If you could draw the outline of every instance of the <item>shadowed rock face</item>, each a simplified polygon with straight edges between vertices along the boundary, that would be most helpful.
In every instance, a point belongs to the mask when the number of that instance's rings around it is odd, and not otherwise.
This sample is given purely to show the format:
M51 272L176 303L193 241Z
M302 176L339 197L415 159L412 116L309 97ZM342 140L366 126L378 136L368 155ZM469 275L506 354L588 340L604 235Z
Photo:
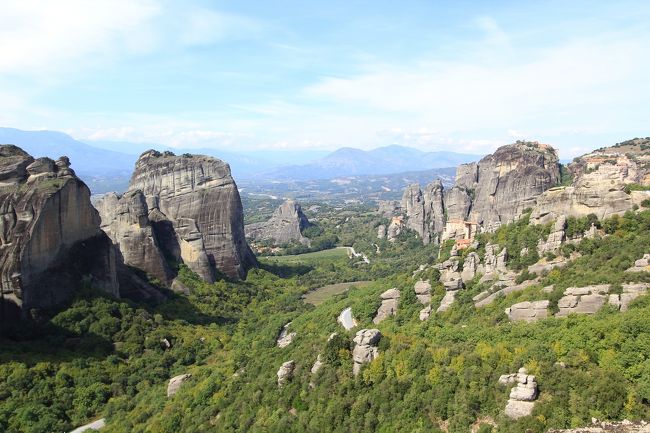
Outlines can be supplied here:
M137 267L167 283L173 276L165 261L169 259L183 262L207 282L214 282L217 270L231 278L244 278L248 269L257 264L253 254L245 241L241 200L227 163L211 157L186 155L177 156L169 152L162 153L152 150L141 154L130 182L129 191L120 197L108 195L96 204L101 213L103 226L120 248L127 264Z
M309 240L302 235L302 231L310 225L309 221L302 211L300 204L292 200L287 200L275 211L270 220L266 222L250 224L246 228L246 234L249 239L256 240L270 240L279 245L297 242L304 244L309 245Z
M32 309L47 309L59 306L71 299L75 289L81 286L83 279L93 287L104 290L115 296L119 295L115 253L109 238L101 231L99 215L90 203L90 191L69 166L68 157L62 157L56 162L48 158L34 159L17 146L3 145L0 149L0 281L2 292L0 319L10 320L25 315Z

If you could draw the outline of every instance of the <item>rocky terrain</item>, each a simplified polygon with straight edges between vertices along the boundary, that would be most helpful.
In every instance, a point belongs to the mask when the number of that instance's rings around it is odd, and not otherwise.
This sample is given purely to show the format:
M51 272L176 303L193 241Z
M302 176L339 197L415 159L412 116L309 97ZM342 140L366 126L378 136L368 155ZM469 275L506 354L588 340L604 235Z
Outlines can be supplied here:
M551 146L534 142L519 142L499 148L494 154L485 157L476 163L463 164L458 167L454 186L446 191L439 179L430 184L422 191L417 184L409 186L404 192L401 204L401 211L405 218L405 226L417 232L425 244L433 241L471 237L472 233L465 233L466 222L477 224L484 229L490 230L502 224L516 220L527 208L534 206L538 196L559 182L560 168L557 153Z
M32 309L47 309L61 305L68 301L85 280L95 288L119 297L118 264L110 240L101 230L99 215L90 203L90 191L70 167L70 161L64 156L55 161L46 157L35 159L16 146L1 145L0 152L0 281L2 292L1 320L9 320L28 315Z
M256 260L245 239L241 201L236 185L225 162L211 157L192 155L177 156L170 152L162 153L152 150L142 154L138 160L127 191L124 195L108 194L97 203L102 219L102 227L118 246L126 264L141 269L166 284L170 284L175 274L169 262L183 262L206 282L214 282L218 272L232 278L244 278L247 270L256 264Z
M245 227L246 237L252 241L267 241L271 242L275 245L282 245L289 244L294 242L309 245L310 240L302 235L302 231L311 225L302 210L300 204L292 200L288 200L281 204L276 210L268 221L259 223L250 224Z

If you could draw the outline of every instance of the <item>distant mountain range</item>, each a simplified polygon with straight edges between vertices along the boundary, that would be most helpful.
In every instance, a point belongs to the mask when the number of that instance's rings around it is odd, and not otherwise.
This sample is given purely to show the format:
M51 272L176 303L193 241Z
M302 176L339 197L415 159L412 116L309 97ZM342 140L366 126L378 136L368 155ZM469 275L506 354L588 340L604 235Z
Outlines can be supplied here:
M475 161L481 158L481 155L465 154L445 151L427 152L412 148L396 145L392 145L367 151L349 147L341 148L322 158L307 164L285 166L259 175L271 179L286 179L305 180L328 179L343 176L376 175L418 171L449 167L455 167L460 164Z
M229 163L235 179L247 179L262 183L274 180L311 180L330 179L343 176L380 175L418 171L457 166L462 163L478 160L482 156L443 151L437 152L425 152L417 149L395 145L383 147L368 151L347 147L342 148L330 153L323 151L300 151L278 150L255 151L253 156L244 153L206 148L182 149L147 143L115 142L105 141L81 142L64 133L55 131L26 131L13 128L0 128L0 144L15 144L36 157L45 156L56 158L65 154L71 159L72 167L89 186L94 193L125 190L138 156L146 150L153 148L163 151L170 150L178 154L183 153L203 154L219 158Z

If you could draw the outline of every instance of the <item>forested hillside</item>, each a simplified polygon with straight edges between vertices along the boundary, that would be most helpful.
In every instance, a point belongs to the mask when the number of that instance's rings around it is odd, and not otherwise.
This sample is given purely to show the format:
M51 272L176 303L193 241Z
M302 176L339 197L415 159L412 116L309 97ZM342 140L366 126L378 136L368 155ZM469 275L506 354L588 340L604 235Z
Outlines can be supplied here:
M449 243L439 258L432 246L424 247L410 231L403 232L401 243L375 239L380 217L351 217L338 238L353 240L356 248L368 253L370 265L336 255L327 260L275 263L263 260L263 269L251 271L246 282L203 283L184 266L179 272L191 295L169 295L172 299L157 305L136 304L82 289L70 307L43 324L22 324L7 332L0 350L0 430L10 432L66 431L97 417L107 417L104 432L250 431L255 432L372 432L448 431L543 432L550 428L586 425L594 417L601 419L648 419L650 408L650 298L642 296L631 302L626 313L606 305L595 314L543 319L533 323L511 322L503 310L517 302L549 299L553 312L565 288L578 285L650 282L648 272L625 272L650 246L650 211L643 210L597 222L602 235L566 245L560 253L570 259L564 269L545 272L524 290L496 297L494 302L478 309L473 298L487 287L476 278L462 289L449 309L420 322L414 284L423 278L432 281L431 304L437 305L445 292L434 264L449 257ZM523 367L535 376L540 391L531 416L513 420L503 415L510 388L499 384L499 377ZM479 254L488 242L497 242L515 252L548 236L549 225L528 225L528 217L477 238ZM351 280L374 280L371 284L334 296L316 308L301 299L306 290L332 281L331 275L347 273ZM361 368L359 376L352 375L353 336L362 328L378 328L381 333L377 358ZM397 314L376 325L371 322L381 301L379 294L394 287L402 291ZM184 373L193 375L169 399L165 392L169 378ZM337 323L336 316L349 306L359 325L348 331ZM276 372L285 361L295 361L293 377L279 387ZM289 345L280 349L275 341L286 323L295 336ZM567 224L578 232L592 220L571 219ZM513 272L528 265L514 256L507 264ZM319 354L323 364L315 374L310 372ZM375 242L381 253L365 248ZM426 263L428 267L414 276L413 272ZM394 261L380 259L392 255L401 259ZM460 256L463 261L471 250L464 250Z

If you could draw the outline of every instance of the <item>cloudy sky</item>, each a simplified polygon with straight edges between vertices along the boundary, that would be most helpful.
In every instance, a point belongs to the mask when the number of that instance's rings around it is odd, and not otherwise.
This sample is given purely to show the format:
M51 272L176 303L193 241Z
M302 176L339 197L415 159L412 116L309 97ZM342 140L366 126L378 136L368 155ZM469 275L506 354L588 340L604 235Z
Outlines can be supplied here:
M78 139L146 142L185 147L211 147L235 150L359 147L368 149L391 143L426 149L485 153L517 139L536 139L559 147L564 158L632 137L650 135L650 2L644 1L387 1L273 1L55 0L0 0L0 126L66 131Z

